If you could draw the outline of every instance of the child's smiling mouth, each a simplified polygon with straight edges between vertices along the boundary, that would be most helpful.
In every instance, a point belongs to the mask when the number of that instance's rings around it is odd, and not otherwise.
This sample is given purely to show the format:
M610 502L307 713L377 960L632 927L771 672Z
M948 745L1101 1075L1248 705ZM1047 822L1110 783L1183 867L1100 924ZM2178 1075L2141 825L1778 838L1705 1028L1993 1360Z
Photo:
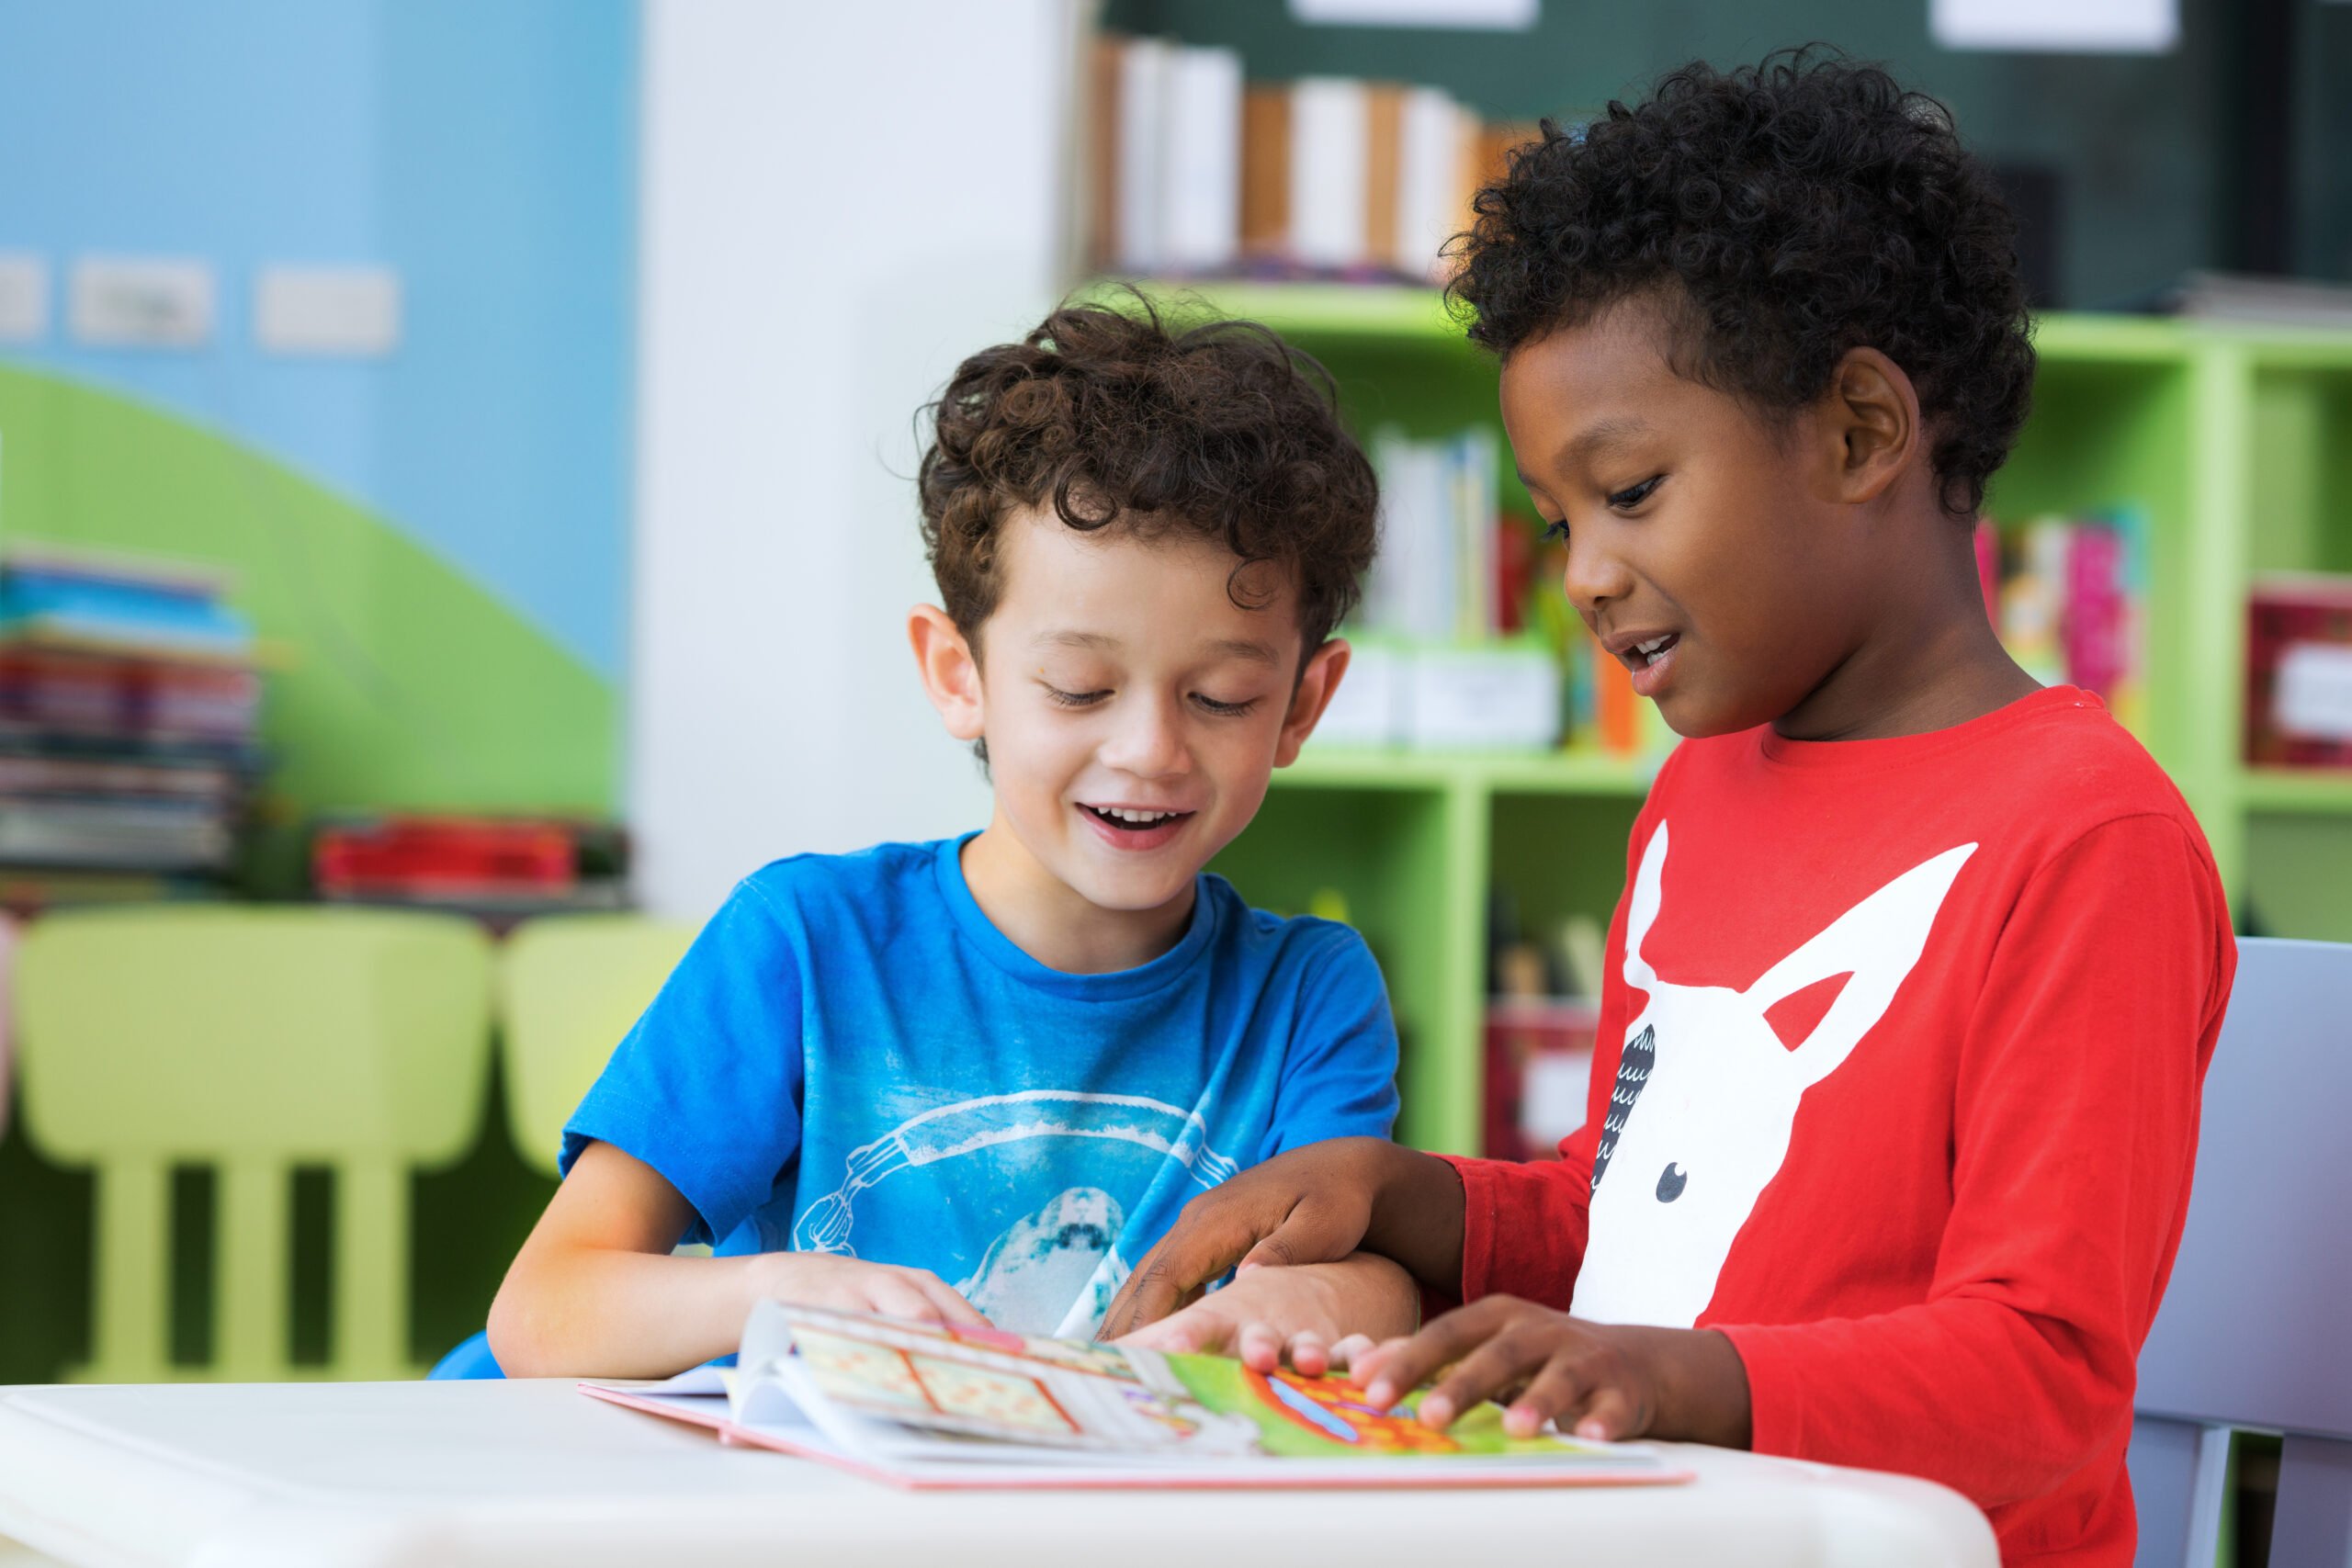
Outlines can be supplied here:
M1104 841L1118 849L1136 851L1156 849L1172 840L1194 813L1159 807L1092 805L1080 802L1080 809Z
M1680 633L1674 631L1638 630L1610 636L1604 645L1633 674L1633 685L1638 694L1655 700L1670 674L1675 654L1680 644Z

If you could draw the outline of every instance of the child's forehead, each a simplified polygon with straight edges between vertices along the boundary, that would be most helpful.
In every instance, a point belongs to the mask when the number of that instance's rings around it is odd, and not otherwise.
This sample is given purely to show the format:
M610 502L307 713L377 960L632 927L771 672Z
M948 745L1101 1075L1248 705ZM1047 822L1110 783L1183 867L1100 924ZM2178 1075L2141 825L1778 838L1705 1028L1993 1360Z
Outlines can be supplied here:
M1226 544L1181 523L1121 519L1094 531L1072 527L1047 508L1027 509L1005 519L997 561L998 587L994 621L1008 623L1022 641L1042 640L1039 647L1104 652L1183 645L1193 649L1221 644L1281 652L1298 638L1298 590L1293 575L1274 561L1246 562Z
M1516 446L1532 438L1539 450L1519 453L1522 464L1562 457L1595 457L1657 434L1733 421L1757 423L1757 412L1746 401L1697 376L1686 337L1662 308L1631 299L1521 344L1504 363L1501 374L1502 411Z

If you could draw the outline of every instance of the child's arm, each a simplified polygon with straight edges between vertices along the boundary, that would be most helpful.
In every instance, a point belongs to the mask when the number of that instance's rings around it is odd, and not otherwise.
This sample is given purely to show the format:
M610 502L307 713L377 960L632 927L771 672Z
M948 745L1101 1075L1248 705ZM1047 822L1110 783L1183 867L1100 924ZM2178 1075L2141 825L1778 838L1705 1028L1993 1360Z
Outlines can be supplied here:
M690 1203L655 1169L609 1144L594 1143L583 1149L508 1271L491 1310L488 1337L500 1367L510 1376L661 1377L735 1350L751 1305L763 1297L918 1320L978 1325L984 1320L957 1293L927 1270L889 1267L827 1254L782 1252L723 1258L671 1256L673 1246L694 1221Z

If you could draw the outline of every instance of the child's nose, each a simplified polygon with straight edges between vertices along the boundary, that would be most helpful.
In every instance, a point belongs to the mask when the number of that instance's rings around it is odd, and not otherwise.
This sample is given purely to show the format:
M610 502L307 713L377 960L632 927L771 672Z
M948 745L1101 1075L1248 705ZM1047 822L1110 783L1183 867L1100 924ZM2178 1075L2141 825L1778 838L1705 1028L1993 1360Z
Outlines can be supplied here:
M1128 705L1099 754L1105 764L1140 777L1160 776L1188 770L1189 757L1180 705L1168 699L1140 698Z
M1631 575L1621 558L1589 536L1599 530L1589 529L1571 533L1563 574L1563 589L1572 606L1589 617L1610 601L1625 596L1631 586Z

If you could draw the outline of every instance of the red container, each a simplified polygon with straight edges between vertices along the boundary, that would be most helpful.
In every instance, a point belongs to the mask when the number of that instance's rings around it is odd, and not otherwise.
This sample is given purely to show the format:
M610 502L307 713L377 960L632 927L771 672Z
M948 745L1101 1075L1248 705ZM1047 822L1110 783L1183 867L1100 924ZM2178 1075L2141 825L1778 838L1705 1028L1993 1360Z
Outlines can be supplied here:
M1490 1157L1523 1159L1557 1158L1557 1143L1582 1125L1598 1021L1598 1006L1586 1000L1498 998L1489 1003L1485 1032L1484 1152Z
M2312 574L2257 578L2249 594L2245 757L2250 763L2273 766L2352 767L2352 577Z
M316 890L327 897L401 896L454 898L568 893L577 883L577 857L572 832L560 824L527 819L388 817L367 824L322 827L312 841L312 871Z

